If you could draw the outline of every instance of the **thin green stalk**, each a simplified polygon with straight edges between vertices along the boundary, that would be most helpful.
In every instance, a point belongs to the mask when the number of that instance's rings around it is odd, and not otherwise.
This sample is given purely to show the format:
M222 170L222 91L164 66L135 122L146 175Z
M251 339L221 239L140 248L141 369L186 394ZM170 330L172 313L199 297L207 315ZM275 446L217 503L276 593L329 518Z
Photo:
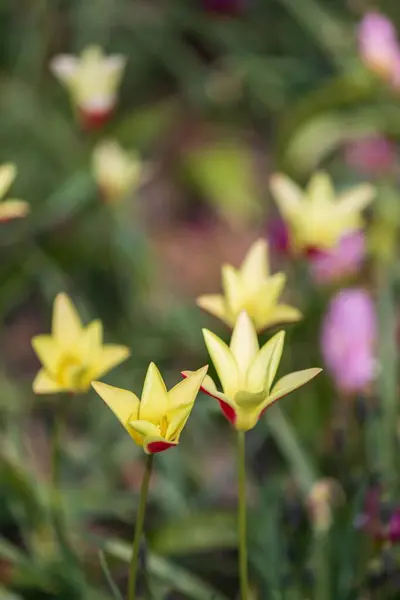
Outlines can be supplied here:
M330 570L329 543L329 531L315 531L314 552L314 562L315 584L314 593L315 600L330 600L331 596Z
M239 544L239 565L241 600L248 600L248 578L247 555L247 535L246 512L246 475L245 452L245 431L238 431L237 436L237 458L238 480L238 522Z
M120 593L116 584L109 569L105 554L103 551L99 551L99 557L100 565L107 582L115 600L123 600L121 593Z
M142 482L139 505L133 542L132 553L129 572L128 595L128 600L135 600L138 561L140 548L140 544L146 508L149 485L151 475L154 455L150 454L147 459L146 467Z
M51 504L55 531L59 539L61 545L64 546L64 539L61 512L60 472L61 441L62 431L62 417L60 413L59 407L57 407L54 417L52 436L51 461Z

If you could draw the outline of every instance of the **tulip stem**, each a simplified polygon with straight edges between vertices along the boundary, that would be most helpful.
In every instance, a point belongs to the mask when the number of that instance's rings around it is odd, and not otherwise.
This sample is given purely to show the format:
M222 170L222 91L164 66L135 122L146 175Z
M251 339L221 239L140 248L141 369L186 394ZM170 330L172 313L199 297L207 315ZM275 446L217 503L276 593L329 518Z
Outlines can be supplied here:
M241 600L248 600L248 579L247 556L247 535L246 512L246 475L245 452L245 431L238 431L237 436L237 458L238 480L238 523L239 545L239 565Z
M62 417L59 407L54 417L52 436L51 463L51 501L53 516L54 528L59 541L62 547L65 548L67 544L64 536L61 512L60 470L61 454L61 441Z
M152 469L154 454L149 454L147 458L146 467L142 482L138 511L133 542L131 559L129 572L128 595L128 600L135 600L136 594L136 589L137 571L140 546L147 501L149 485Z

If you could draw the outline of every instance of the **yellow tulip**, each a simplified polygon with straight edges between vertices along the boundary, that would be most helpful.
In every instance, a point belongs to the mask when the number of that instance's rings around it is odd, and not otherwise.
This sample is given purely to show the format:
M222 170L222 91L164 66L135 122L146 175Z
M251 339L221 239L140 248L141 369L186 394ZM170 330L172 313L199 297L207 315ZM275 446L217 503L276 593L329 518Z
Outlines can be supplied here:
M74 305L66 294L62 293L56 297L53 310L52 335L40 335L32 338L32 345L43 366L34 380L33 391L39 394L44 394L67 391L72 392L79 392L88 390L92 381L107 372L126 359L130 354L129 348L121 345L103 344L102 340L103 334L101 321L97 320L93 321L87 326L83 326Z
M29 204L23 200L15 199L2 200L11 186L17 174L17 169L15 165L11 163L7 163L0 166L0 222L22 217L29 213Z
M363 224L362 211L372 200L375 194L375 188L369 184L361 184L336 196L330 177L327 173L321 171L314 174L304 192L293 181L283 174L276 174L271 177L270 188L282 215L288 226L293 249L299 251L309 251L329 249L335 247L344 235L362 228Z
M214 294L200 296L197 300L197 305L223 321L230 326L233 327L240 312L245 310L252 320L257 331L261 331L274 325L298 321L302 316L299 310L286 304L279 304L278 301L286 281L286 276L282 271L270 276L269 266L268 247L266 240L259 239L251 247L240 268L236 269L230 265L223 265L222 270L222 280L224 295Z
M158 453L178 444L181 433L189 417L202 382L207 372L208 367L206 366L193 373L168 391L160 373L155 364L151 363L148 369L143 388L141 400L132 392L96 381L91 384L95 390L111 409L135 442L148 454Z
M50 63L50 67L53 73L69 92L73 103L81 112L88 126L99 125L109 117L116 104L118 91L126 64L126 57L119 54L106 56L99 46L90 46L84 49L80 57L66 54L55 56Z
M138 156L134 153L129 153L123 150L117 142L110 141L106 141L101 143L94 149L92 163L93 174L101 192L104 198L108 202L117 202L122 199L130 190L134 190L139 184L142 173L142 164Z
M283 331L277 332L260 350L255 329L247 313L243 311L239 316L234 329L229 346L209 330L203 330L205 342L210 356L213 362L221 383L223 391L219 392L213 380L207 375L204 380L201 389L209 395L217 399L225 416L237 430L247 431L256 425L261 415L276 401L309 381L321 372L321 368L313 368L291 373L281 378L273 385L282 355L285 335ZM186 376L191 373L186 371L182 374Z

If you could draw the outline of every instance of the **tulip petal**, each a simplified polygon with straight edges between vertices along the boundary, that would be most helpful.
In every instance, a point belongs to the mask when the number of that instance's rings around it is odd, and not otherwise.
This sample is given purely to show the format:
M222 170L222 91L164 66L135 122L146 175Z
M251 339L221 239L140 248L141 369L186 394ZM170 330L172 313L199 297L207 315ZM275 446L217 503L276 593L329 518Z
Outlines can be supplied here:
M172 447L176 446L179 442L174 442L168 441L161 437L149 437L144 440L143 444L143 448L146 454L153 454L162 452Z
M15 178L17 173L17 169L15 164L11 163L7 163L0 166L0 198L3 198L11 186Z
M239 379L238 365L229 347L217 336L209 330L203 329L204 340L209 353L219 377L223 390L228 396L233 394L238 387Z
M285 336L285 332L281 331L276 334L260 349L248 371L247 380L247 389L252 392L260 392L264 390L268 393L279 366L283 350Z
M52 331L55 338L60 345L64 347L71 347L78 341L83 332L83 328L78 314L70 298L64 293L59 293L54 302L53 314Z
M192 372L186 376L186 378L173 387L168 393L168 412L182 406L193 405L202 383L206 375L208 369L208 365L196 371Z
M315 206L319 206L333 203L335 199L335 191L333 187L331 179L328 174L322 171L318 171L311 177L306 190L305 199L311 204Z
M133 392L112 386L98 381L92 382L92 386L99 395L106 403L120 421L125 428L130 432L128 422L129 418L133 420L138 417L140 401Z
M271 310L267 317L262 321L262 325L259 329L264 329L270 327L287 323L293 323L298 321L302 319L303 317L302 313L297 308L284 304L280 304L275 306L273 310Z
M50 394L59 392L64 391L64 388L51 378L49 374L42 368L37 374L34 380L33 385L33 389L34 393L39 394Z
M129 357L131 353L129 348L122 345L107 344L101 348L101 352L98 359L95 364L94 368L96 372L96 376L98 377L104 374L125 360Z
M32 338L32 346L43 366L51 373L56 373L61 353L58 345L52 336L48 335L39 335Z
M79 59L72 55L62 54L53 58L50 63L50 69L57 78L64 83L68 84L74 77L77 71L79 64Z
M241 266L240 273L241 271L242 284L247 288L253 288L258 285L262 280L266 279L269 275L268 245L265 239L258 239L251 247L246 256Z
M239 374L239 386L242 387L246 385L246 377L248 369L259 350L258 338L253 324L247 312L243 311L238 316L233 332L230 344L230 349L237 363Z
M22 200L16 199L11 199L0 203L0 221L7 221L12 219L25 217L30 211L30 205L26 202Z
M133 420L129 420L128 424L135 432L144 437L148 437L153 436L160 437L160 431L158 427L154 423L144 420L139 419L137 420L131 419Z
M96 354L98 354L101 349L102 342L103 336L103 328L102 324L100 320L96 320L91 322L88 326L84 328L80 344L81 356L85 358L85 362L89 362L92 357L96 359Z
M148 421L156 424L160 422L163 417L167 414L169 406L169 400L167 390L165 384L159 371L155 364L151 363L149 366L144 383L141 399L139 413L139 418L144 421Z
M229 325L232 323L227 314L225 302L223 296L218 294L210 294L208 295L203 295L197 298L196 302L199 307L225 322Z
M239 311L242 304L242 288L239 276L235 268L230 265L223 265L222 270L222 284L226 299L226 307L231 314L229 318L234 318Z
M283 377L275 384L269 396L267 406L279 399L305 384L312 379L323 370L319 368L311 368L305 370L294 372Z
M344 214L359 213L372 201L376 194L376 189L371 184L363 184L342 193L338 196L337 201L341 209Z
M276 172L270 179L270 188L280 211L282 216L290 219L294 216L296 216L301 207L301 202L303 195L301 188L294 183L291 179L284 175Z

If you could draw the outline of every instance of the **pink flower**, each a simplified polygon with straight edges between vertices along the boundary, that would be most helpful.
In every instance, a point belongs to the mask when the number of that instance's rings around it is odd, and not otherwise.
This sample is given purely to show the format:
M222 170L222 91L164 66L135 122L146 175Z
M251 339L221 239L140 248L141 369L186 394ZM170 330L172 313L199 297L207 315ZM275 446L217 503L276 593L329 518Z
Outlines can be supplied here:
M317 284L326 284L335 282L349 276L357 273L361 267L365 256L366 246L364 234L360 231L349 234L343 237L337 246L331 250L314 254L309 259L310 268L312 277Z
M367 292L362 289L343 289L331 301L324 319L321 338L322 352L326 364L338 388L342 391L348 393L362 392L375 378L376 363L374 354L376 335L376 316L373 301Z
M386 78L391 76L396 61L400 54L400 49L397 38L396 31L391 21L383 15L377 12L369 12L363 18L358 27L358 41L359 51L361 58L368 68L380 75Z
M290 254L290 241L289 232L286 224L284 220L280 217L276 217L268 221L267 228L267 236L271 246L274 249L280 254Z
M345 160L349 166L363 175L381 175L386 173L393 169L396 157L396 150L394 144L382 136L377 135L349 142L346 146L344 152L344 156Z

